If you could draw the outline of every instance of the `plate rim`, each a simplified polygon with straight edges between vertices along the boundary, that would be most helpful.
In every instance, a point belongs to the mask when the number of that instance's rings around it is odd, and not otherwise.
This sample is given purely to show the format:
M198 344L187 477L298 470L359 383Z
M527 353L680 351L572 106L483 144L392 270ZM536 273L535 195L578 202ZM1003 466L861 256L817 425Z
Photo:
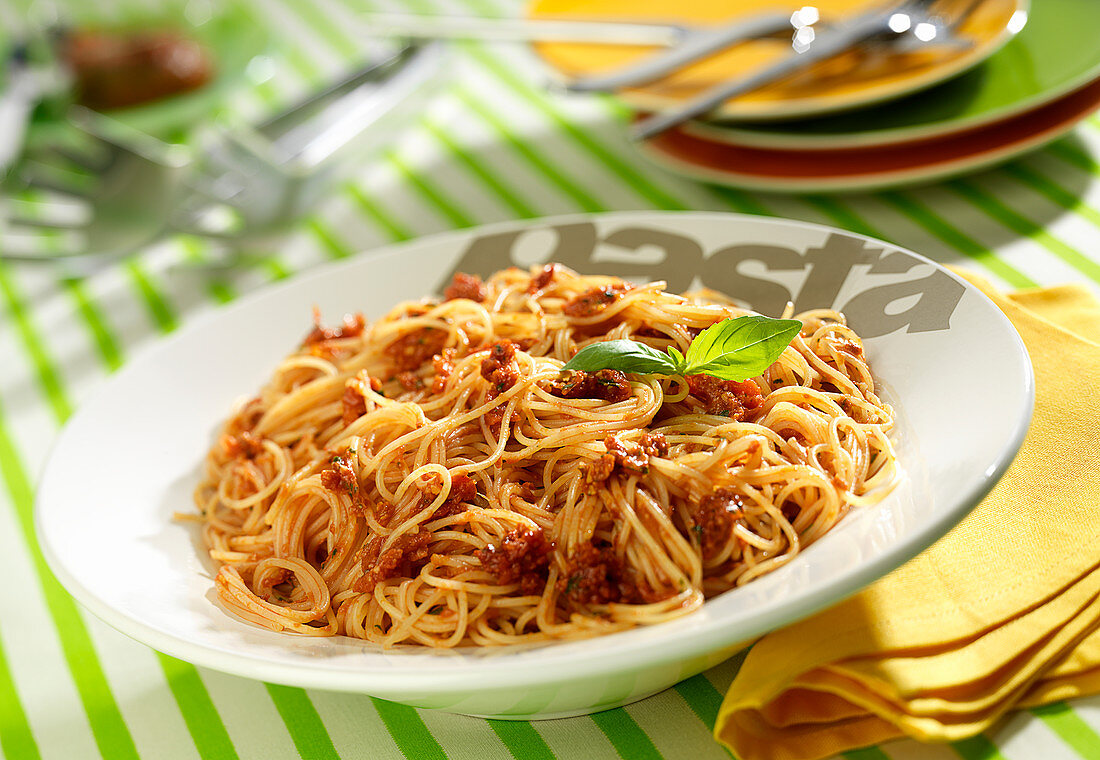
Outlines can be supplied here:
M1017 108L1009 107L970 119L952 122L949 129L923 132L914 126L866 133L867 138L888 135L887 139L862 139L865 135L840 133L808 139L792 134L790 140L780 139L770 143L769 139L759 139L761 132L740 129L736 126L692 120L684 125L688 131L699 137L736 146L789 151L814 151L832 148L843 149L889 147L950 137L962 132L995 126L1000 122L1026 115L1090 85L1100 79L1100 60L1086 74L1069 82L1067 86L1052 89L1034 96L1031 101Z
M669 153L652 140L634 144L640 154L669 171L694 179L725 186L779 192L859 192L932 182L967 172L988 169L1043 146L1066 135L1100 107L1100 93L1089 106L1077 114L1017 140L959 158L928 164L919 164L908 168L865 172L840 176L780 176L733 170L695 163ZM718 141L717 146L755 151L784 152L797 156L800 152L774 148L759 148ZM972 131L976 134L1006 126L1013 121L1026 117L1026 113ZM1066 100L1092 87L1100 85L1099 76L1077 90L1062 96ZM710 141L708 137L677 128L672 130L692 139ZM872 146L877 149L905 150L908 143L894 145ZM929 143L964 136L959 133L928 139ZM1038 109L1055 106L1060 101L1051 101ZM857 148L845 147L840 151L851 151ZM918 146L926 141L913 141Z
M937 262L903 247L862 234L811 222L728 212L688 211L622 211L560 215L526 220L508 220L461 230L452 230L366 250L348 259L326 262L283 281L260 287L230 304L195 316L172 335L158 338L135 353L126 365L91 392L53 442L37 482L33 511L35 532L45 560L66 591L97 617L124 634L159 651L198 665L237 675L308 688L365 693L422 688L461 690L466 693L516 685L517 665L514 657L487 658L457 670L444 668L434 671L317 669L304 662L271 662L254 653L222 650L183 638L112 608L77 579L54 550L42 525L49 485L60 446L115 382L170 349L185 336L232 311L247 309L286 290L386 256L397 256L410 248L453 245L473 234L597 220L647 220L660 222L662 217L697 218L803 228L819 232L838 233L907 253L943 272L985 301L1006 331L1022 365L1025 397L1011 436L1001 445L992 463L955 502L884 554L824 583L812 599L793 597L754 617L748 633L723 636L723 626L716 619L673 648L660 638L612 648L607 642L623 642L614 634L585 639L581 644L604 643L592 652L580 652L570 665L573 672L595 677L713 654L841 602L926 549L964 518L996 484L1015 457L1029 429L1035 400L1034 374L1025 344L1004 313L979 289ZM571 679L552 661L523 664L522 681L529 685L548 685ZM381 650L371 649L364 654L385 654ZM633 630L654 631L659 625Z

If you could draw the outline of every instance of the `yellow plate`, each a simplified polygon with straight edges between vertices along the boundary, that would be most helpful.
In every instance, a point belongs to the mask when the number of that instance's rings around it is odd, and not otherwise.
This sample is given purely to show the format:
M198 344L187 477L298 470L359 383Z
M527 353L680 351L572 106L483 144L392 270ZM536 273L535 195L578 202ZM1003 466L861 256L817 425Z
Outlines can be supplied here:
M993 54L1019 30L1026 13L1028 0L982 0L956 32L957 36L973 43L968 49L946 53L944 48L907 54L891 54L887 45L871 51L851 52L821 63L791 78L727 102L716 112L716 118L760 120L795 118L843 110L904 95L960 74ZM658 0L533 0L527 11L531 18L611 20L698 25L718 25L761 12L793 10L812 1L825 24L868 9L886 5L882 0L682 0L674 4ZM620 90L619 96L639 110L658 111L673 108L718 83L734 78L791 52L789 40L771 39L746 42L696 63L652 84ZM565 79L611 71L653 55L657 47L545 42L533 45L537 53ZM971 0L939 0L934 9L948 19Z

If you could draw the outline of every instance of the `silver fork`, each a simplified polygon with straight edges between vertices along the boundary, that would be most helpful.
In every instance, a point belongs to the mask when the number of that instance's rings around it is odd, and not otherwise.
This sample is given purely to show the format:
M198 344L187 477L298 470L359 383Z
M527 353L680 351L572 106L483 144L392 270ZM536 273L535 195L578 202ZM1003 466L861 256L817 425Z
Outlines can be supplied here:
M421 96L440 79L444 50L437 45L409 46L368 65L256 127L239 124L209 129L197 148L167 144L85 108L71 111L75 143L30 151L6 186L38 195L49 194L46 204L8 202L0 212L0 223L6 221L0 241L0 257L23 260L65 262L71 275L84 275L172 233L187 233L213 239L235 248L261 236L276 232L309 210L350 164L380 143L407 118ZM11 242L30 239L34 230L47 232L54 245L16 247ZM375 140L359 139L368 132Z
M228 206L237 218L238 228L223 232L242 239L279 230L311 209L322 194L362 158L390 140L398 128L408 122L441 81L445 48L441 43L424 46L408 46L367 70L357 72L258 126L241 125L217 132L202 147L196 173L187 182L194 192L181 204L177 224L202 225L206 235L216 232L203 222ZM368 132L371 140L357 139Z
M98 120L72 132L66 144L31 150L5 185L9 192L4 215L3 244L0 253L5 259L87 261L134 250L166 233L170 211L181 190L183 177L191 164L191 152L183 146L166 144L141 133L128 134L125 145L120 139L123 130L96 130ZM17 195L31 196L35 202L18 203Z
M753 91L802 71L818 62L826 60L859 46L885 41L891 44L901 41L918 46L926 41L916 39L916 43L908 43L909 33L922 25L936 25L941 37L936 44L944 44L944 39L977 5L980 0L971 1L950 24L944 23L941 16L931 11L939 0L906 0L898 4L865 12L844 24L806 41L800 46L796 38L793 52L775 63L767 65L747 75L715 86L676 109L654 115L637 122L630 132L631 139L640 140L655 136L692 118L708 113L730 99Z

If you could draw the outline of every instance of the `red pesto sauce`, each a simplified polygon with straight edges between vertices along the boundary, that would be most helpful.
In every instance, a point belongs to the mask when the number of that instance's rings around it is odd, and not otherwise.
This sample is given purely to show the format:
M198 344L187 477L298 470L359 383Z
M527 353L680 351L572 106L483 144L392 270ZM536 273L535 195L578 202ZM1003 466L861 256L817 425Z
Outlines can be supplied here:
M589 542L578 547L567 561L567 572L558 582L559 592L582 604L604 604L609 602L650 603L666 598L670 591L649 588L624 567L610 548ZM539 530L516 529L505 536L499 546L487 546L476 553L483 566L503 584L519 583L522 594L538 594L545 585L554 544ZM453 369L454 351L442 349L446 334L440 330L423 327L397 339L383 350L393 362L393 371L405 374L430 360L436 373L433 391L438 392ZM708 413L739 420L753 417L764 397L753 381L726 381L705 375L687 376L689 391ZM356 585L356 591L370 592L376 583L398 574L415 575L417 562L425 561L427 533L404 536L387 551L380 552L381 538L372 539L361 559L365 574ZM649 457L663 455L668 449L662 434L647 434L639 444L626 444L611 434L603 441L609 452L594 463L585 480L594 488L618 469L646 472ZM562 398L597 398L614 403L630 397L630 386L626 375L614 369L591 372L566 372L548 384L547 391ZM694 507L693 518L701 535L704 559L714 553L730 530L741 506L739 497L721 488ZM520 378L514 352L523 347L506 339L482 348L481 377L490 384L489 399L509 389ZM626 284L595 288L577 296L564 306L566 315L587 319L599 314L630 290ZM366 325L361 315L347 316L341 326L324 328L315 313L315 326L302 345L323 346L329 341L360 335ZM477 499L476 481L462 474L453 480L450 495L430 519L461 513ZM324 486L334 491L359 492L353 470L336 457L321 475ZM487 294L479 277L459 272L444 292L446 299L465 298L480 302ZM350 387L342 400L345 426L367 411L364 399ZM547 267L531 285L536 290L546 286L554 277L554 267ZM491 426L499 428L503 419L502 406L486 415ZM374 391L381 387L377 377L369 380ZM429 503L436 494L426 493L424 497Z
M76 102L96 110L108 110L136 106L200 88L212 79L214 70L211 58L198 43L172 31L140 31L124 32L86 29L73 31L64 36L59 44L59 56L73 73Z

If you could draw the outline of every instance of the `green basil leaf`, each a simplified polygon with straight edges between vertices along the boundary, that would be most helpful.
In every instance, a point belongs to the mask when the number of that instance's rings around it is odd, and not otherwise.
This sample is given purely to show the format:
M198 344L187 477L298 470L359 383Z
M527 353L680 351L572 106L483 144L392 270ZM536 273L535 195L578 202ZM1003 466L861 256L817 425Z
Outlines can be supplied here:
M583 348L561 369L592 372L602 369L613 369L621 371L642 374L675 374L677 369L673 361L665 354L644 344L630 340L623 339L594 343Z
M726 380L742 381L760 374L775 362L803 326L799 320L774 319L757 315L747 315L734 319L726 319L705 330L693 340L686 354L686 366L683 370L683 374L706 374Z
M676 372L680 374L685 366L686 368L686 360L683 354L674 346L669 346L667 352L671 358L676 367Z

